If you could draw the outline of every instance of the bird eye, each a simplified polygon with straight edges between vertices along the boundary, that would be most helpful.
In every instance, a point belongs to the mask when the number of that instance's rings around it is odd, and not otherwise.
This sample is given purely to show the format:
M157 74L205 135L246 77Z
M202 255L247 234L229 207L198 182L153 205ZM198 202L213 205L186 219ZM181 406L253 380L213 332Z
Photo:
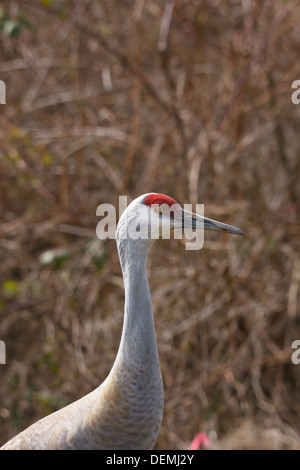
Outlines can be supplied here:
M157 206L155 209L155 210L158 214L162 214L163 212L163 208L161 206Z

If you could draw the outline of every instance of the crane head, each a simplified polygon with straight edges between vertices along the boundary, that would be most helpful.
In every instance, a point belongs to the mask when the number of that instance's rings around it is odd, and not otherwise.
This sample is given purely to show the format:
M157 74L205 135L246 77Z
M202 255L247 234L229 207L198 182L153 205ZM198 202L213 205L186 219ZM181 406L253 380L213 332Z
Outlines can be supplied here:
M221 231L241 235L245 234L241 230L235 227L200 215L186 210L172 197L159 193L147 193L133 200L121 216L118 226L118 238L123 237L126 231L126 237L135 238L154 240L158 238L169 238L170 232L184 229Z

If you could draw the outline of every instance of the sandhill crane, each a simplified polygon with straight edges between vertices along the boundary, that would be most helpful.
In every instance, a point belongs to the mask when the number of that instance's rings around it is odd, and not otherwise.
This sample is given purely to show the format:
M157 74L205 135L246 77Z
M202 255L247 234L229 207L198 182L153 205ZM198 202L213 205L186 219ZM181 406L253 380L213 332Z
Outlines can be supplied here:
M186 227L197 229L219 230L235 234L244 234L239 229L201 216L185 210L171 197L155 193L147 193L135 199L122 214L117 227L116 240L124 281L125 299L124 320L120 344L114 364L105 381L95 390L78 400L36 422L5 444L1 449L109 449L152 449L156 441L163 413L163 387L156 341L150 294L146 271L146 259L154 238L170 229L176 231ZM143 238L128 236L128 227L132 222L139 231L151 228L151 236ZM152 231L154 221L158 229Z

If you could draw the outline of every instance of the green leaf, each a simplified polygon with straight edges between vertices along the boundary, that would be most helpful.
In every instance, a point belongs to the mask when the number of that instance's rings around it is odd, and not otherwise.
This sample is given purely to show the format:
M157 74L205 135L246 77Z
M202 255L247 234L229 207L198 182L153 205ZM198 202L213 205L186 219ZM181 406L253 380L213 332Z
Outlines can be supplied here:
M105 255L100 254L98 255L93 257L93 261L94 265L96 268L99 273L102 269L103 269L105 265L106 257Z
M20 25L18 21L9 19L10 20L8 20L4 22L3 31L7 36L16 36L19 34L20 30Z
M6 281L1 285L4 291L4 292L12 296L16 295L19 293L20 289L19 282L15 280L11 279Z
M52 0L40 0L40 2L43 6L48 7L52 5Z

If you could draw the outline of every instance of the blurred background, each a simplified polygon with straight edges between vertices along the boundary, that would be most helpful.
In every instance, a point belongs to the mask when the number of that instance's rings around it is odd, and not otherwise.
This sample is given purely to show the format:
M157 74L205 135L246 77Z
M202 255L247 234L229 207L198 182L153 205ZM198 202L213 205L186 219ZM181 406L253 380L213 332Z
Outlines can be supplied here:
M292 103L292 81L300 79L299 44L300 7L297 1L222 0L104 0L98 1L16 0L0 2L0 79L6 83L6 104L0 105L0 339L6 342L6 365L0 365L0 444L42 417L88 393L105 379L115 359L122 329L124 292L115 241L96 239L96 207L103 202L118 205L118 195L127 195L129 201L146 192L162 192L182 203L204 203L206 216L237 226L246 232L244 238L207 231L202 251L185 251L184 240L156 241L148 260L148 271L165 393L164 417L155 449L186 449L197 432L207 432L216 448L300 448L300 365L292 364L292 342L300 337L299 286L300 279L299 238L300 106Z

